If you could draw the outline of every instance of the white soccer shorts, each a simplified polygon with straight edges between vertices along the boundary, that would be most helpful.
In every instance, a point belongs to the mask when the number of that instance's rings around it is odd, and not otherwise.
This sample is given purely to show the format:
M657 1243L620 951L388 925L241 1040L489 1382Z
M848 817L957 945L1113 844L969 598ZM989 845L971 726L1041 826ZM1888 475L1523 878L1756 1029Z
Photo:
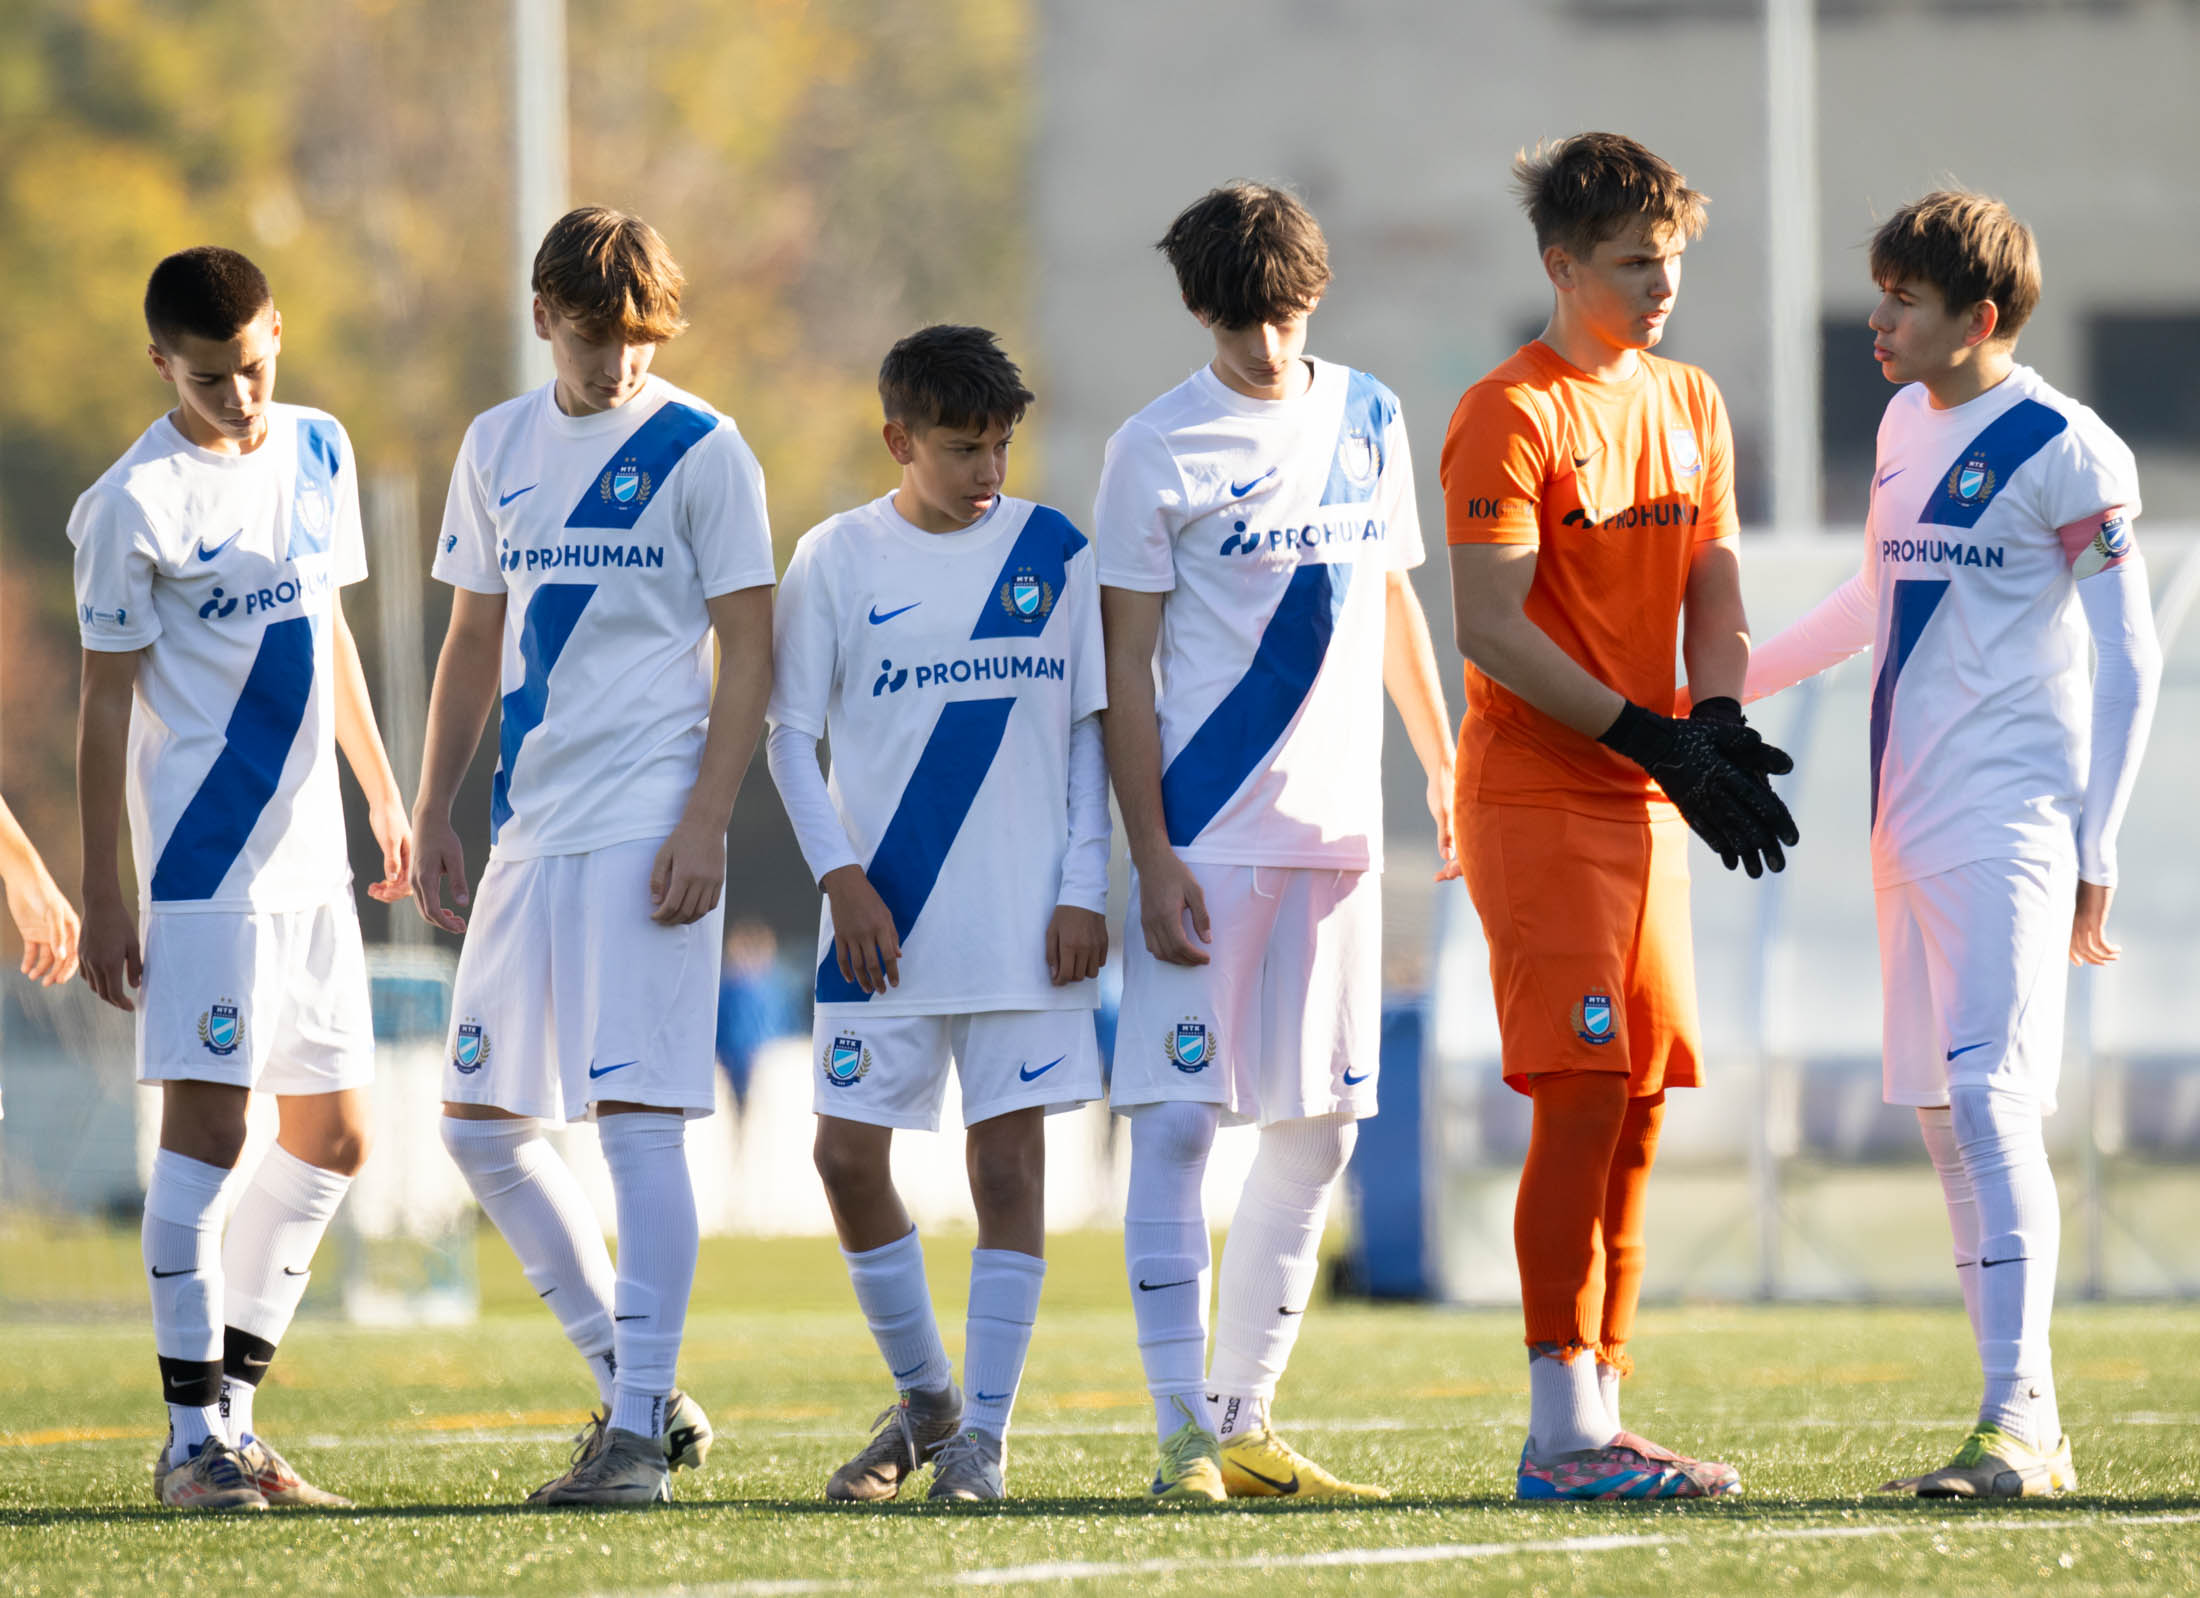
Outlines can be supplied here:
M143 919L144 979L136 1014L137 1077L142 1082L189 1080L228 1084L284 1095L319 1094L366 1086L373 1078L374 1046L370 993L356 909L348 896L313 908L287 912L149 911Z
M1992 858L1876 890L1883 978L1884 1100L1891 1105L1946 1107L1950 1082L1974 1083L2033 1094L2046 1114L2055 1108L2063 1045L2069 947L2077 883L2074 863Z
M445 1102L487 1105L553 1122L588 1118L599 1101L626 1102L699 1117L714 1108L714 1047L723 905L686 926L665 926L651 920L650 876L661 841L642 839L583 853L489 862L478 886L457 973L444 1077Z
M818 1071L812 1108L820 1115L893 1128L937 1130L950 1061L958 1074L965 1127L1021 1109L1041 1107L1050 1114L1075 1109L1100 1097L1103 1091L1093 1012L1079 1009L906 1015L818 1014L813 1027L813 1057Z
M1192 863L1210 918L1209 964L1195 967L1162 963L1147 950L1138 915L1138 878L1132 875L1130 912L1123 932L1124 986L1109 1098L1117 1111L1174 1099L1218 1103L1227 1123L1273 1122L1338 1114L1367 1118L1376 1114L1381 998L1381 906L1379 873Z

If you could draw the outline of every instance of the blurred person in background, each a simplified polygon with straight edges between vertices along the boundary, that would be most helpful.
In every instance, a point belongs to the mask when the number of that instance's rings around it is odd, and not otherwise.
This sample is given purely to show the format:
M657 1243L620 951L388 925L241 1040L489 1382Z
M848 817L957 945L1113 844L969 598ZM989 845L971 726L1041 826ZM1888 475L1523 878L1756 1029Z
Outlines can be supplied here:
M718 991L715 1052L718 1064L725 1073L739 1109L744 1110L756 1055L765 1044L800 1032L801 1025L789 972L780 964L778 939L768 923L754 917L741 917L727 925Z
M0 887L4 887L8 909L24 945L20 971L44 987L67 982L78 970L79 919L5 801L0 798Z

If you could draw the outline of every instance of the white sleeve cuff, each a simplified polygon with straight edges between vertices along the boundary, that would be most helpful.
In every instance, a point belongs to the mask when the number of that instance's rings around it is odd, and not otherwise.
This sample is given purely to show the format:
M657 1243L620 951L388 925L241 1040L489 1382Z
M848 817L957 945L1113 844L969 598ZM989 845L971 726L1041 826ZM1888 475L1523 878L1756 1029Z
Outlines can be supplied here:
M767 737L767 765L814 882L845 865L860 864L830 796L817 756L818 738L799 728L775 722Z

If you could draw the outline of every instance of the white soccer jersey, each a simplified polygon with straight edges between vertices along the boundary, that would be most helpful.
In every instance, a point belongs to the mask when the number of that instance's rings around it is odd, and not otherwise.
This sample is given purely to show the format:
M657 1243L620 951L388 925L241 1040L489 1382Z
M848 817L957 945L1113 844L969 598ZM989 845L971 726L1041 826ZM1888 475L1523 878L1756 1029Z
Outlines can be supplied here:
M761 469L732 422L701 400L653 377L625 406L588 416L565 415L547 384L479 415L467 431L453 474L433 575L467 591L507 595L498 766L492 790L492 856L516 859L581 852L671 833L695 783L712 693L713 649L706 599L773 582L774 568Z
M1096 1007L1096 981L1054 987L1047 974L1045 942L1069 841L1069 756L1071 724L1106 707L1105 670L1093 560L1086 538L1057 510L1004 496L976 526L951 534L928 534L902 519L888 496L820 523L798 544L778 602L771 721L830 741L830 793L851 845L893 917L902 948L899 986L869 997L838 972L829 902L822 909L816 994L819 1009L891 1015Z
M1234 393L1204 367L1126 422L1109 443L1094 515L1102 585L1166 594L1156 656L1164 812L1171 844L1184 859L1229 864L1381 869L1382 676L1387 572L1418 566L1424 557L1405 431L1394 394L1368 374L1317 360L1308 392L1288 401L1263 401Z
M1962 406L1935 411L1922 385L1907 386L1891 401L1879 431L1864 571L1876 594L1875 677L1869 721L1874 880L1885 886L1990 858L2074 859L2091 719L2087 635L2076 580L2128 556L2140 500L2133 453L2091 412L2018 365L2004 382Z
M318 409L275 403L260 447L235 457L198 448L164 415L78 500L69 522L82 643L91 651L143 650L130 727L127 801L142 898L149 909L284 912L309 908L349 892L349 872L334 750L333 626L336 588L366 577L354 453L340 423Z

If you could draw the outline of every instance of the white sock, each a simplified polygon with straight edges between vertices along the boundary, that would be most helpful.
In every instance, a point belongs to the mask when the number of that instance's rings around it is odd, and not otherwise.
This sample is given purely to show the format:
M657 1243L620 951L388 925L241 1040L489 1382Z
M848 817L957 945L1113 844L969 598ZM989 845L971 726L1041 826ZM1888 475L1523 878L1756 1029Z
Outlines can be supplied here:
M531 1118L462 1119L446 1116L441 1121L441 1138L481 1207L517 1256L527 1280L556 1316L570 1341L584 1355L603 1402L611 1402L614 1340L611 1302L616 1277L598 1218L571 1170L541 1135L539 1122Z
M1621 1372L1615 1367L1599 1361L1596 1367L1597 1384L1608 1421L1615 1432L1624 1429L1620 1408Z
M614 1310L617 1361L611 1427L649 1437L661 1437L667 1401L673 1389L698 1255L699 1223L684 1143L686 1119L680 1113L630 1112L598 1117L599 1135L615 1193L619 1240Z
M904 1236L877 1249L853 1253L843 1250L855 1295L897 1391L930 1394L942 1393L951 1386L951 1369L940 1336L927 1285L921 1243L914 1227Z
M1951 1085L1952 1126L1978 1209L1981 1236L1979 1256L1979 1349L1985 1384L1979 1419L2036 1448L2053 1449L2062 1435L2052 1372L2049 1330L2059 1250L2060 1214L2056 1189L2047 1158L2039 1103L2032 1095L1973 1084Z
M1006 1439L1010 1415L1026 1360L1046 1269L1045 1260L1015 1251L972 1249L964 1380L967 1395L963 1426Z
M1529 1457L1538 1462L1548 1462L1557 1455L1604 1447L1619 1430L1607 1412L1593 1357L1581 1350L1570 1362L1531 1352L1529 1363L1530 1382Z
M225 1185L234 1173L163 1148L156 1150L147 1192L141 1236L142 1254L148 1271L155 1343L173 1435L170 1463L178 1462L212 1437L226 1437L219 1410L222 1375L222 1335L214 1308L222 1292L221 1238Z
M275 1349L289 1327L308 1284L311 1263L325 1231L350 1186L351 1176L319 1168L275 1145L268 1148L230 1215L222 1246L225 1334L223 1406L231 1439L242 1445L253 1433L253 1397Z
M1207 1401L1206 1362L1211 1275L1210 1244L1201 1208L1201 1180L1221 1114L1217 1105L1182 1101L1145 1105L1130 1111L1131 1157L1124 1232L1126 1261L1139 1348L1160 1440L1164 1442L1190 1418L1212 1434L1216 1420Z
M1919 1107L1917 1115L1924 1143L1939 1179L1950 1224L1956 1272L1961 1294L1976 1346L1981 1336L1979 1290L1980 1280L1979 1263L1980 1219L1968 1174L1956 1146L1950 1108Z
M1334 1115L1273 1123L1261 1129L1258 1149L1224 1246L1210 1390L1223 1437L1259 1426L1266 1401L1272 1398L1298 1336L1318 1272L1318 1250L1330 1195L1356 1141L1357 1121L1350 1116Z

